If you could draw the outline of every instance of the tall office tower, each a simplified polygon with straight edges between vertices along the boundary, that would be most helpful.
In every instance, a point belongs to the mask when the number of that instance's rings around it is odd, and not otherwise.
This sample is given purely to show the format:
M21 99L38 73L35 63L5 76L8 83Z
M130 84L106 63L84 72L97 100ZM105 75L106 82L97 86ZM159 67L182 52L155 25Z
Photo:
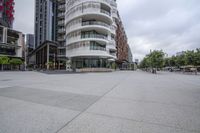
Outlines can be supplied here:
M34 44L34 34L26 34L26 46L29 50L31 52L34 48L35 47Z
M24 58L26 62L26 64L32 64L30 60L32 59L29 58L29 54L34 50L34 34L26 34L26 41L25 45L23 49L23 52Z
M115 0L66 0L66 14L65 18L66 32L66 56L70 58L72 63L72 67L79 68L105 68L117 59L116 54L116 43L115 39L117 26L115 21L118 19L117 10L117 5Z
M56 26L57 16L56 12L57 6L56 2L53 0L35 0L35 48L36 48L41 45L41 44L47 40L50 41L56 41Z
M10 28L14 27L13 26L14 14L14 0L0 0L0 25Z
M66 34L65 27L65 6L66 2L65 1L67 0L57 0L57 34L58 50L58 60L60 61L64 61L65 63L66 57L66 52L65 41L66 43L65 38L65 32Z

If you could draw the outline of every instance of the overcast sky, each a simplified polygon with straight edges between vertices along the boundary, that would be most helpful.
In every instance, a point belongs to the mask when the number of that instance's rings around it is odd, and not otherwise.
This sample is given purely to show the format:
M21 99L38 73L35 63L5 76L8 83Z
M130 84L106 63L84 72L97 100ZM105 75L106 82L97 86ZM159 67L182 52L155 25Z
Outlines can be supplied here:
M151 50L157 49L158 50L162 49L162 50L170 55L175 54L177 52L189 49L193 49L200 48L200 0L118 0L118 7L128 38L131 49L133 53L134 59L138 58L140 59L146 55ZM14 28L21 31L25 33L33 33L34 29L34 0L15 0L15 17Z

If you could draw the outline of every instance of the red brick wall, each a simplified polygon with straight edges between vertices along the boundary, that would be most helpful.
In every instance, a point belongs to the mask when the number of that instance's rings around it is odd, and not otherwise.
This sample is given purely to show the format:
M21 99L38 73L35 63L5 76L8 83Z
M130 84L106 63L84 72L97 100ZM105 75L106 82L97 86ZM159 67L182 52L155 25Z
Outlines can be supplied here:
M127 38L123 25L121 21L117 21L116 23L117 23L116 38L117 54L118 62L127 61L128 61L128 43Z

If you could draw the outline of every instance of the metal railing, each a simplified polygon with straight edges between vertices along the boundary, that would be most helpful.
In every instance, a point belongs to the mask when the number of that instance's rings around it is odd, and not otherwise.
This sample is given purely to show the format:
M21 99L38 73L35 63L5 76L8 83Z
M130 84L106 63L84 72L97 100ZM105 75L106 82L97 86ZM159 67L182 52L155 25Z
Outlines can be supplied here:
M58 9L64 9L65 8L65 4L61 5L60 6L59 4Z
M65 13L60 13L59 12L58 17L64 17Z
M63 29L59 29L58 32L60 33L65 32L65 31L64 27Z
M109 16L111 16L111 13L103 9L101 9L100 12L105 14Z
M107 40L108 39L107 36L100 34L82 34L81 37L82 39L87 38L96 38L103 39Z
M58 21L58 23L59 25L64 24L65 21L63 19L62 21Z
M98 25L103 26L109 28L111 27L107 24L103 22L99 21L85 21L87 22L82 22L82 26L93 25Z

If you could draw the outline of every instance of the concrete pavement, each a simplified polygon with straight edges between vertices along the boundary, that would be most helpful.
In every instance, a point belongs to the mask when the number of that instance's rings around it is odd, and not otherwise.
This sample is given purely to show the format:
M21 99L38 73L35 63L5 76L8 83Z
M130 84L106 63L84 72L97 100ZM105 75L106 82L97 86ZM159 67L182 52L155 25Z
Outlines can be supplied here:
M136 72L124 72L102 73L67 74L51 75L33 72L0 72L0 133L81 133L168 133L200 133L200 76L192 75L186 75L171 73L160 73L156 75L138 71Z

